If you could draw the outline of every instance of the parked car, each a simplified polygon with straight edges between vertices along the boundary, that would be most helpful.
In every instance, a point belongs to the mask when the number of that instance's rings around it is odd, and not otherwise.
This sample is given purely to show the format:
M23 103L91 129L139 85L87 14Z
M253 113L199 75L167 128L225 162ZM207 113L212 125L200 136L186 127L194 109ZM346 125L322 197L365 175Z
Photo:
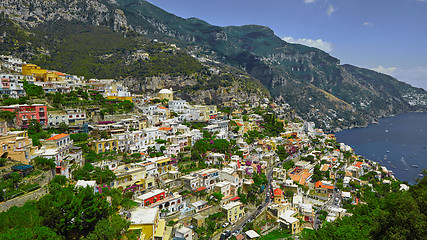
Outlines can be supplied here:
M225 231L222 233L221 232L220 239L223 240L224 240L230 237L231 235L231 231L227 231L229 230Z
M222 227L225 228L231 223L227 222L223 224Z

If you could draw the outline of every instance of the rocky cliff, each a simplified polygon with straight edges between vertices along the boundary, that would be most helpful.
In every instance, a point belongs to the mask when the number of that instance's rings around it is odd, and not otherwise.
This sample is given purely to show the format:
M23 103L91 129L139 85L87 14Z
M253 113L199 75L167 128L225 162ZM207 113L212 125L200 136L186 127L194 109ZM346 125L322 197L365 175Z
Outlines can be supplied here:
M135 66L133 71L123 71L119 77L126 79L126 83L137 91L144 91L169 84L175 84L182 92L183 96L193 96L196 101L208 95L211 100L225 101L231 97L226 92L241 90L235 96L242 101L258 99L269 94L264 90L268 90L275 101L289 104L302 116L317 123L324 128L333 130L357 126L363 126L376 118L409 111L426 111L427 95L425 90L414 88L389 76L349 65L341 65L339 60L320 50L301 45L288 43L275 36L272 30L267 27L254 25L223 27L213 26L196 18L184 19L167 12L143 0L94 0L90 1L74 0L58 0L54 1L36 0L4 0L1 4L1 11L28 29L42 29L46 34L46 27L59 21L78 22L111 29L125 37L127 42L131 38L138 42L144 40L154 39L175 44L182 49L198 59L208 68L221 66L222 69L235 69L232 80L226 80L224 84L215 89L205 87L222 83L215 77L204 78L193 74L199 70L193 71L189 74L178 76L161 71L169 68L155 69L148 75ZM36 56L49 55L50 59L42 58L47 65L52 64L55 54L63 57L63 50L57 48L52 50L47 47L39 47ZM113 57L124 51L118 46L113 54L104 49L103 56L109 61L124 59ZM251 97L254 92L253 87L260 90L256 98ZM114 71L108 75L103 70L97 73L117 77ZM68 52L67 56L72 58L72 52ZM130 43L131 48L136 48Z

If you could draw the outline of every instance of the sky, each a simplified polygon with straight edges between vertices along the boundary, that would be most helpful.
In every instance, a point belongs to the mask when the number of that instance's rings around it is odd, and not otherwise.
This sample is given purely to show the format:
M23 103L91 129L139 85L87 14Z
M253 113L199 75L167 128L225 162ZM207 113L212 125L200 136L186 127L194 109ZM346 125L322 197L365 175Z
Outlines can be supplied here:
M238 26L252 24L268 26L274 31L276 35L288 42L297 43L319 48L340 59L342 64L348 64L371 69L391 75L416 87L427 89L427 0L148 0L153 4L182 18L196 17L216 26Z

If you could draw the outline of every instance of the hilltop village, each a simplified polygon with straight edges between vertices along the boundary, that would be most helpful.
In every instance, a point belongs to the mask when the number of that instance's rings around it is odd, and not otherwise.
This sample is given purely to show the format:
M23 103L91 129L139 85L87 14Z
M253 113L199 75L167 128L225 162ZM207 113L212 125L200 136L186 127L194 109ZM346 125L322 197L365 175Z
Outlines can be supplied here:
M116 239L125 232L127 239L186 239L262 239L267 236L279 235L285 238L319 228L324 224L351 215L354 207L364 203L369 193L377 193L408 190L408 185L396 180L390 170L356 154L350 146L337 142L334 135L325 133L311 122L305 122L297 117L291 117L289 105L279 106L267 99L257 104L250 104L232 101L217 105L203 105L176 98L173 89L162 89L154 93L135 95L117 80L88 79L45 69L10 56L0 56L2 67L0 91L1 98L0 111L0 188L0 208L3 213L14 206L30 206L26 201L55 202L67 195L59 195L67 188L76 200L80 194L87 194L85 199L102 199L110 211L102 213L100 219L110 219L110 225L118 227ZM79 215L79 232L72 227L76 222L77 216L68 217L68 224L62 225L52 220L48 226L67 238L78 238L101 234L100 225ZM46 214L64 216L47 208ZM41 215L45 214L36 203Z

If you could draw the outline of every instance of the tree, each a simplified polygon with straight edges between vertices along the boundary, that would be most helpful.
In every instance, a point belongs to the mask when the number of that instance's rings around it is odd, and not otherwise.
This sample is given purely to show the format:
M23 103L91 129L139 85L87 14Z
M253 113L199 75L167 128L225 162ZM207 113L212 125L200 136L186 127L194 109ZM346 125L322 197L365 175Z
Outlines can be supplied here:
M14 186L16 189L19 182L20 182L22 178L20 174L16 172L12 172L10 176L12 180Z
M31 119L28 126L28 134L30 135L38 133L41 133L43 131L42 126L36 119Z
M110 138L109 134L105 131L101 131L100 135L101 139L109 139Z
M25 80L24 79L23 87L27 95L30 96L42 97L45 94L43 88L40 86L32 84L30 84Z
M7 158L0 158L0 167L4 166L5 164L8 160Z
M68 132L69 127L68 126L66 123L62 122L59 124L59 131L62 133L64 133Z
M212 195L217 203L219 203L221 201L224 196L223 194L218 192L214 192Z
M50 228L67 239L79 239L88 235L92 231L94 230L98 222L108 217L111 210L107 201L98 193L94 193L93 189L89 187L75 189L74 186L67 186L53 193L46 195L40 199L37 205L40 215L43 219L43 225L44 225Z
M33 159L34 164L36 168L43 170L49 170L55 168L56 164L55 164L53 159L50 159L42 157L37 157Z
M36 226L38 227L28 228L21 228L11 229L5 232L1 233L0 234L0 239L5 240L14 240L18 239L23 240L57 240L61 238L53 231L50 228L42 226Z
M124 219L118 215L113 215L113 216L107 219L103 219L96 224L94 231L93 231L84 239L89 240L110 240L121 239L122 232L128 229L130 222Z
M293 197L294 193L292 190L286 190L284 194L285 196L289 198L292 197Z
M95 179L98 184L103 184L110 185L111 182L115 179L116 179L116 176L112 170L106 169L96 168L93 174L92 173L93 179Z
M75 143L78 142L82 142L88 140L89 136L87 133L77 133L75 134L70 134L70 135L71 141L72 139Z
M14 121L16 118L16 112L4 111L0 111L0 119L4 119L8 124L9 126L13 126L14 122Z
M396 192L382 191L378 188L383 184L374 186L376 193L372 192L370 188L366 188L362 187L363 194L366 204L359 205L354 207L352 216L339 219L332 223L326 223L322 228L315 232L307 232L303 233L303 239L399 239L424 239L427 234L427 216L426 214L427 178L425 177L409 188L409 191L400 191ZM318 212L324 214L326 212Z

